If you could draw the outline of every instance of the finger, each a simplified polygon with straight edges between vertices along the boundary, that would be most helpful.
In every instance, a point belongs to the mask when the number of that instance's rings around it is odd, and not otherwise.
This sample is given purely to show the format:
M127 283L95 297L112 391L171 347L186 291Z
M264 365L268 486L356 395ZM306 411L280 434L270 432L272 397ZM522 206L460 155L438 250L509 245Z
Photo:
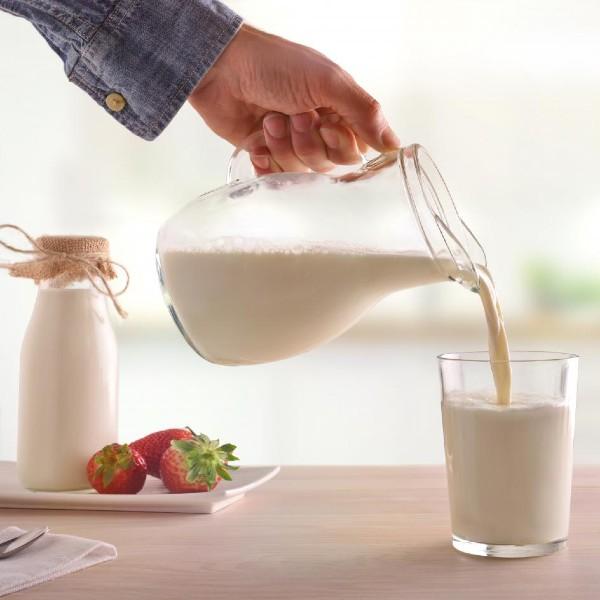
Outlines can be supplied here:
M265 138L261 125L261 129L255 131L246 137L241 143L241 147L247 151L255 171L258 176L274 172L282 171L272 158L269 150L266 144Z
M350 165L360 163L362 159L358 147L354 133L341 120L339 116L333 115L334 116L323 117L321 121L321 126L319 132L327 147L327 154L330 160L336 164Z
M296 156L308 167L314 171L319 172L324 172L332 169L334 165L328 158L326 147L319 133L319 128L320 118L316 111L310 111L290 116L292 146Z
M264 146L259 146L250 151L250 159L258 176L276 172L281 172L281 168L279 166L272 158L268 147Z
M246 150L247 152L252 153L257 150L262 149L266 147L266 143L264 133L262 129L262 121L258 125L258 129L254 131L244 139L240 145L240 147Z
M279 166L284 171L293 171L304 172L308 170L306 166L296 155L292 145L289 118L281 113L268 113L263 120L263 128L266 144L270 152L272 158Z
M370 146L381 152L394 150L400 148L400 141L392 130L384 116L380 104L354 81L350 75L342 71L337 77L330 77L321 100L324 106L329 106L343 118L358 135Z
M320 108L316 110L319 114L323 124L331 122L336 123L340 123L346 125L351 131L351 127L336 113L332 109L326 108ZM368 145L356 132L353 132L356 142L358 150L363 155L367 153L370 147Z
M355 138L357 143L358 148L361 154L365 155L369 150L369 147L367 143L359 136L355 134Z

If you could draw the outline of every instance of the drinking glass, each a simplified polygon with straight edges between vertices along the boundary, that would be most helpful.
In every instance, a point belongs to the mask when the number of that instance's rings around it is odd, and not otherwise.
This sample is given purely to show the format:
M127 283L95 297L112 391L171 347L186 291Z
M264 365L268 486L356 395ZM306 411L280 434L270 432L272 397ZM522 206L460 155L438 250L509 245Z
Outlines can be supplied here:
M442 413L446 466L452 529L452 545L459 551L473 555L512 558L546 555L565 547L568 535L571 487L575 407L577 387L578 359L577 355L552 352L511 352L512 388L510 405L497 404L488 352L474 352L439 355L442 389Z

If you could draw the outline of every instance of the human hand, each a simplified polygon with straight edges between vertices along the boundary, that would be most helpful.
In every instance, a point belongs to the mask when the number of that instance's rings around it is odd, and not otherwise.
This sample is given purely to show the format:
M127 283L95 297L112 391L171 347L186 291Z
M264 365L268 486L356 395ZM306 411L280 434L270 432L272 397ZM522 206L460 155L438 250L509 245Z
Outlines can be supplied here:
M236 36L192 93L188 100L213 131L236 146L246 148L258 174L281 171L327 171L337 164L352 164L360 161L360 152L365 152L368 146L382 152L399 148L399 141L388 124L377 101L358 85L349 74L324 56L312 49L255 29L245 23Z

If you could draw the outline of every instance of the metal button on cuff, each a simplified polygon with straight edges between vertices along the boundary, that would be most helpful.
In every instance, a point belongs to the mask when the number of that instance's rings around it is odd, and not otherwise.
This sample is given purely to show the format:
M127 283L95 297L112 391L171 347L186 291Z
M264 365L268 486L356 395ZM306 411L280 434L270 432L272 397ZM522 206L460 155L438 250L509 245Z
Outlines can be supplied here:
M124 97L120 94L116 92L111 92L105 97L105 102L109 110L116 112L120 112L124 109L126 105L126 101Z

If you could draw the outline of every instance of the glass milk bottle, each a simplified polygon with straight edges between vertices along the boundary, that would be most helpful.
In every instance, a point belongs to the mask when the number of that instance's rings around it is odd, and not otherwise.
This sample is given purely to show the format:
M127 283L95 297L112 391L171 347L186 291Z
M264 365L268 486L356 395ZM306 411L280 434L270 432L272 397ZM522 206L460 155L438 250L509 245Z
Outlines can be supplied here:
M35 306L22 344L20 370L17 467L20 480L25 487L36 490L66 490L87 488L86 465L91 455L105 445L117 441L117 392L118 378L117 345L107 309L107 298L101 280L87 271L85 276L76 276L77 262L57 267L58 276L40 280ZM69 238L47 237L36 241L55 250L68 246L73 257L86 255L73 250L80 240L94 240L107 249L109 243L101 238Z

